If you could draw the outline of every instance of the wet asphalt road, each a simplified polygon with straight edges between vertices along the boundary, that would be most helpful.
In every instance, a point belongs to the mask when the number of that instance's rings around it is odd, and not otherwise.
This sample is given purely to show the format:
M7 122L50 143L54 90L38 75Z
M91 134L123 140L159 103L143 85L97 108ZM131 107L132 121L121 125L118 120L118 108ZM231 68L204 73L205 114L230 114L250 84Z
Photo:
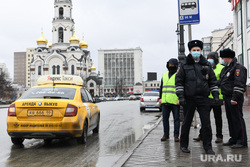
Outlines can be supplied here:
M139 137L156 122L160 113L158 112L147 111L142 114L139 110L139 101L119 101L115 102L107 102L97 103L101 111L101 116L100 133L98 134L89 133L88 136L86 145L78 144L75 139L53 140L51 144L47 145L44 144L43 140L38 140L34 139L30 140L25 140L23 146L14 146L11 141L6 131L7 128L6 123L7 108L3 109L0 109L0 136L1 134L0 143L0 166L12 167L13 166L19 167L34 166L54 166L52 167L63 166L106 167L112 166Z

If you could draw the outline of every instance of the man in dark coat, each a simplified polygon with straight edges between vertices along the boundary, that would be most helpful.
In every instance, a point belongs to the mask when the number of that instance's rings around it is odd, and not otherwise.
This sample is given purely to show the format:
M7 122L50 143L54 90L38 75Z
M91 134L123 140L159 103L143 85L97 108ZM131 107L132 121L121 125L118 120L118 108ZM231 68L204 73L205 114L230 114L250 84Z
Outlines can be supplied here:
M230 138L227 142L222 145L226 146L230 146L233 148L244 148L248 147L247 140L246 126L244 121L242 108L244 100L244 94L246 85L247 75L247 70L245 67L238 63L235 57L235 52L230 49L225 49L220 51L220 57L223 59L221 63L225 65L221 73L219 85L222 93L225 104L226 114L228 121L228 123Z
M196 40L188 42L188 46L190 53L186 58L184 62L180 64L177 71L176 78L176 93L179 98L179 104L183 106L183 110L184 118L183 123L181 128L180 145L181 150L186 153L190 153L190 150L188 148L190 127L192 122L196 107L200 116L202 127L202 134L203 146L205 150L206 154L215 154L212 148L211 139L212 141L212 133L210 121L210 110L209 99L208 97L211 92L216 102L220 101L219 100L219 93L217 84L217 80L214 73L212 68L206 58L201 55L203 47L202 41Z

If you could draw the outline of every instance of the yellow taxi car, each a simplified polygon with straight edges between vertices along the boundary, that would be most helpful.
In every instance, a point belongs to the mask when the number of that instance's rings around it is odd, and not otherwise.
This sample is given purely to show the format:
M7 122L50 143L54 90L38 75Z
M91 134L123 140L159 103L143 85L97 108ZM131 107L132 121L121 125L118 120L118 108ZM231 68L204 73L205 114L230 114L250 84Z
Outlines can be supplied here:
M50 141L55 138L63 138L70 137L77 138L78 142L82 143L86 143L88 132L93 131L93 133L99 133L100 115L100 110L87 90L83 86L83 81L80 76L62 75L48 75L46 76L42 76L37 80L38 86L32 87L26 92L16 101L11 104L8 110L7 123L7 131L13 144L17 145L21 145L25 139L44 139L45 143Z

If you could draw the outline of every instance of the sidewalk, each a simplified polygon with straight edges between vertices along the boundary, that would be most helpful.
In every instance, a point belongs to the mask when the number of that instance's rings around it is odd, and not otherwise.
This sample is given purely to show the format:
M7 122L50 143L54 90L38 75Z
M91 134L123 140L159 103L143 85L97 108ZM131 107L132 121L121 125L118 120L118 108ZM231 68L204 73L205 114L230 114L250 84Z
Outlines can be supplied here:
M213 133L213 141L212 139L213 150L215 151L216 155L212 157L208 163L209 158L204 153L202 142L194 142L193 138L198 136L200 125L196 129L192 126L190 130L190 135L189 146L191 153L189 154L180 152L180 144L175 142L173 136L170 135L170 139L162 143L160 140L163 134L162 118L159 119L156 124L129 149L114 165L114 167L166 167L170 166L172 167L179 166L177 167L198 166L226 166L228 167L235 166L239 167L244 166L248 166L250 163L250 144L249 140L250 130L250 95L244 99L245 100L243 108L243 112L247 130L248 137L248 141L249 149L232 149L228 146L223 146L222 143L217 144L214 142L216 138L215 133L215 122L213 112L211 112L211 122ZM223 111L222 115L223 119L223 127L224 143L229 139L228 123L227 122L224 105L222 107ZM171 113L170 120L170 134L173 134L173 119ZM199 115L200 114L196 114L198 123L200 122ZM213 163L213 157L215 161Z

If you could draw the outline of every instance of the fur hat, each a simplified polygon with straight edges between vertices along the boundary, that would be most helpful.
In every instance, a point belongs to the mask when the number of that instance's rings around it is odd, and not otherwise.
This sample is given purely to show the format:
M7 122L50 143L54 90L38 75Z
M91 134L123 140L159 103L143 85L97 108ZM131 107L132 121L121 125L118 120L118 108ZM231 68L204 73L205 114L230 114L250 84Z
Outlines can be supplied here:
M189 41L188 44L189 51L194 47L200 47L202 51L203 47L203 42L199 40L191 40L193 41Z
M234 58L235 56L235 52L232 50L228 48L227 49L221 50L220 53L220 57L223 58Z

